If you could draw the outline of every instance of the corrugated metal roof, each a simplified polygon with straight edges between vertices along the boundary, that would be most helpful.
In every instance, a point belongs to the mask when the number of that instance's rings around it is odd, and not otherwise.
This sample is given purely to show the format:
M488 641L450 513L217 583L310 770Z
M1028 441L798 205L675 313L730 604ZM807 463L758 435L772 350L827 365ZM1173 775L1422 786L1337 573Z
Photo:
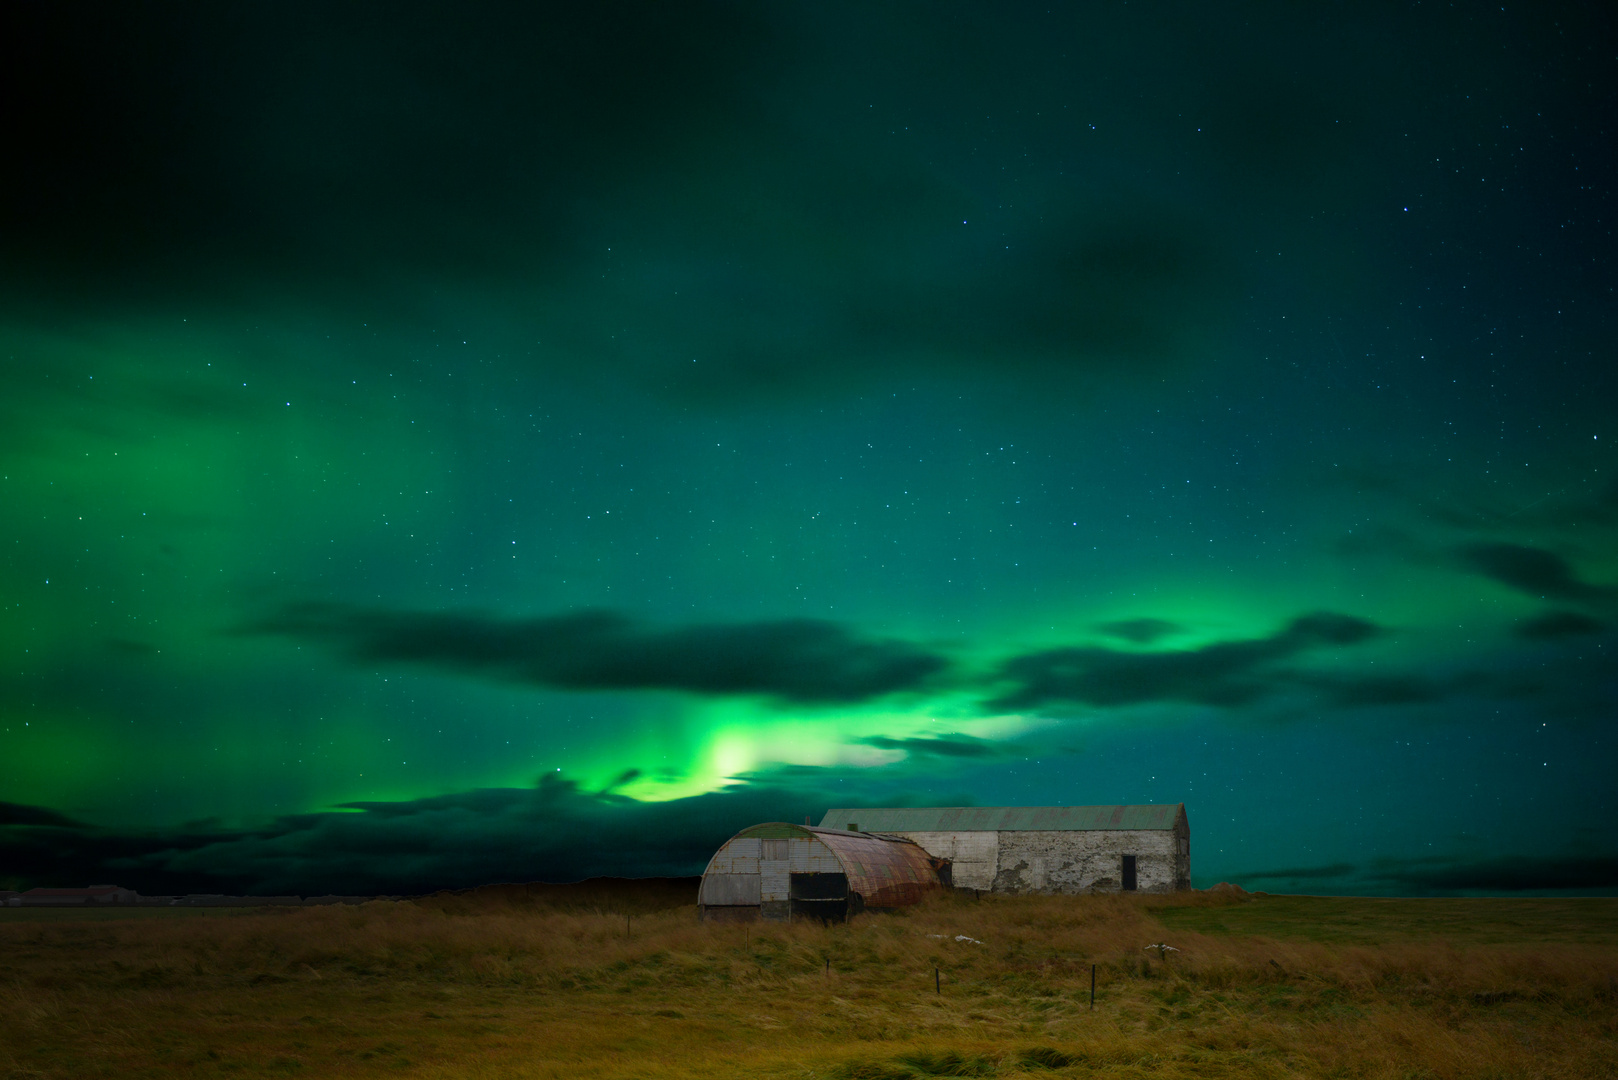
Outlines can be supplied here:
M831 849L843 866L851 892L860 893L866 908L883 908L915 903L929 892L942 888L934 862L924 849L908 839L821 827L803 826L786 823L765 823L744 829L732 838L786 839L811 836Z
M1046 831L1138 830L1171 830L1184 814L1184 803L1170 804L1083 806L1005 807L838 808L830 810L822 820L821 829L845 830L856 824L860 832Z

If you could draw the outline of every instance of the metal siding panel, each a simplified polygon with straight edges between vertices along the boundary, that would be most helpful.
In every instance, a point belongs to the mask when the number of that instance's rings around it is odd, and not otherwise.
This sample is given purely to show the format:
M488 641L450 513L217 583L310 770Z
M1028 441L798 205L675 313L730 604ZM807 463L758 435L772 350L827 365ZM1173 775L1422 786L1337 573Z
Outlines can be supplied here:
M698 902L707 905L729 906L734 905L756 905L760 903L760 876L756 874L708 874L702 880Z
M843 873L843 865L832 852L826 850L814 854L809 860L805 868L806 872L821 873Z
M844 873L843 865L834 852L818 839L811 837L803 842L803 861L801 866L795 857L792 861L792 869L797 872L820 873Z
M792 872L809 872L815 857L817 849L824 851L824 847L811 837L793 838L789 843L788 858L789 865Z
M762 902L782 901L790 899L790 887L789 864L786 859L779 860L765 860L762 865L760 876Z
M711 864L711 872L723 874L757 874L759 869L760 842L756 839L733 838L717 852Z

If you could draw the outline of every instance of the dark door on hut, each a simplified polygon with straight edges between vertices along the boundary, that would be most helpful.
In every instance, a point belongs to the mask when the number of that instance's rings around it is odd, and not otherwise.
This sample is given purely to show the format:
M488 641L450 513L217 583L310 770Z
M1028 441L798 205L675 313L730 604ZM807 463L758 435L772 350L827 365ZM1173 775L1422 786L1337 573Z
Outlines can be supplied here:
M1127 854L1122 856L1122 890L1127 891L1137 891L1137 873L1136 856Z
M846 918L848 911L848 877L841 873L803 873L790 873L789 887L792 916L804 915L827 921L840 921Z

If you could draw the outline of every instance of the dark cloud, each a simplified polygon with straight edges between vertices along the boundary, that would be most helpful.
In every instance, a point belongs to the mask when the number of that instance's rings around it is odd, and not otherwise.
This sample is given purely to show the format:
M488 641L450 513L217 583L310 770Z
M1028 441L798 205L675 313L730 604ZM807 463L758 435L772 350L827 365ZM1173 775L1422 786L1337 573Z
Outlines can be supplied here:
M516 234L532 249L553 249L573 201L610 177L631 174L702 134L730 125L790 52L747 5L701 0L672 8L643 0L610 0L589 4L406 1L386 11L300 2L272 5L138 2L8 6L0 31L10 147L21 166L0 176L0 249L38 267L148 274L188 261L194 274L250 256L262 271L279 262L311 269L320 258L433 260L459 268L496 256L495 234Z
M1415 891L1537 892L1541 891L1607 889L1618 887L1618 856L1521 856L1474 860L1440 860L1433 862L1384 862L1372 876L1397 883Z
M960 758L979 758L993 756L1002 752L1003 747L993 742L959 734L949 734L928 738L893 738L881 736L874 736L858 740L862 744L885 749L901 750L913 754Z
M505 345L532 345L536 323L549 344L588 360L565 369L632 373L661 392L713 401L844 390L878 376L1018 375L1035 384L1191 362L1240 296L1252 217L1275 212L1260 176L1304 188L1359 173L1358 124L1320 125L1307 118L1346 110L1335 78L1300 79L1272 62L1291 48L1233 36L1213 60L1204 40L1228 27L1144 24L1125 13L1069 12L1032 34L1027 15L1010 11L960 24L897 8L750 5L700 0L675 8L639 0L578 5L406 0L387 14L300 1L274 5L151 4L9 5L0 86L15 118L8 146L21 166L0 176L0 256L17 284L103 282L135 292L173 284L261 297L264 281L328 305L336 298L410 322L421 277L503 287L523 299L483 325L519 325ZM1179 129L1160 105L1112 98L1122 75L1163 87L1164 101L1197 95L1206 129L1194 198L1145 181L1159 170L1193 164L1163 150ZM1008 91L1019 101L1088 99L1146 137L1141 145L1101 136L1074 111L1018 107L979 117ZM1315 27L1285 20L1270 26L1281 42L1313 42ZM981 166L996 154L1015 154L1022 172L998 177ZM601 319L635 331L600 340ZM1076 152L1095 181L1075 186Z
M1182 628L1179 624L1166 620L1154 618L1135 618L1098 624L1096 628L1106 635L1144 645L1153 643L1161 638L1181 632Z
M1235 274L1220 269L1225 255L1204 230L1189 222L1172 222L1170 207L1134 204L1061 220L1007 221L995 235L1015 241L990 262L978 237L924 238L960 199L917 170L917 181L892 213L919 226L908 240L917 254L940 243L948 246L953 280L938 281L928 261L895 266L890 251L870 250L859 257L822 260L810 252L805 268L778 266L775 251L748 251L739 240L733 258L753 266L745 278L681 264L678 276L691 282L676 312L650 296L623 297L647 318L646 349L626 344L616 361L637 369L643 379L678 397L715 402L794 397L829 387L839 391L885 377L912 379L993 374L997 381L1025 379L1036 386L1170 367L1188 358L1187 342L1219 319L1220 301ZM851 232L843 209L803 208L852 252L874 243L872 235ZM662 341L687 340L700 350L702 363L674 363ZM581 349L594 339L594 324L581 303L579 320L568 333ZM856 195L861 203L885 198L882 190ZM936 209L923 220L916 204ZM726 226L720 219L709 232L720 235Z
M1309 880L1342 878L1353 874L1357 868L1351 863L1335 863L1327 865L1310 867L1299 867L1251 872L1233 875L1236 880L1264 880L1269 879L1284 880Z
M920 687L948 666L944 657L899 640L864 640L836 623L805 619L653 629L619 614L602 611L528 619L504 619L486 615L375 611L328 605L302 605L289 608L247 629L332 643L358 662L411 663L568 690L672 690L709 695L767 695L802 702L860 701Z
M1614 590L1588 584L1580 580L1565 558L1545 549L1509 543L1478 543L1464 546L1457 551L1462 563L1476 572L1528 595L1574 601L1593 602L1609 598Z
M1374 674L1309 671L1286 673L1283 679L1318 692L1332 705L1344 708L1420 705L1469 696L1501 700L1532 698L1544 695L1554 680L1548 680L1542 670L1527 671L1497 668L1489 670L1458 670L1435 674L1413 674L1406 672Z
M1111 706L1170 701L1226 706L1247 704L1296 679L1275 665L1315 647L1355 645L1377 635L1379 629L1368 620L1332 613L1318 613L1300 617L1267 638L1215 643L1198 649L1139 653L1092 647L1052 649L1011 658L1002 665L998 675L1014 687L988 703L990 708L1011 710L1070 703Z
M1518 636L1531 640L1552 640L1600 633L1606 626L1599 620L1577 612L1553 611L1518 623L1514 631Z
M174 829L161 834L126 833L73 822L41 807L13 807L10 817L23 819L0 823L0 888L74 887L113 882L159 895L171 892L246 891L247 881L204 872L179 873L134 871L133 863L157 857L162 853L178 854L215 842L232 839L234 835L204 826Z
M745 785L731 791L660 803L641 803L605 792L587 793L573 782L548 776L533 788L476 790L402 802L349 803L343 812L287 816L253 829L194 827L136 833L82 826L9 825L0 828L0 866L18 884L68 886L111 880L150 894L220 891L241 894L411 894L504 881L570 881L593 877L681 876L699 873L714 850L735 831L759 821L817 819L830 799L820 792Z
M679 877L700 874L714 851L737 830L763 821L819 821L828 806L973 805L966 793L942 792L929 800L867 779L857 797L832 769L773 770L718 792L662 802L640 802L608 791L586 791L576 782L546 773L534 787L478 789L398 802L364 801L344 804L338 812L288 815L254 828L225 828L212 823L139 831L31 819L56 818L48 809L15 807L20 823L0 824L0 887L73 886L112 881L154 896L197 891L245 895L407 895L507 881L576 881L594 877Z
M82 827L80 823L54 811L45 808L6 802L0 802L0 826L15 825L48 826L71 828Z
M1319 675L1299 676L1298 681L1322 691L1334 704L1344 707L1384 706L1418 704L1439 700L1460 686L1454 682L1443 684L1422 676L1408 675L1367 676L1353 675Z
M910 84L949 91L922 96L949 114L916 129L952 129L980 112L978 97L1029 71L1020 19L986 19L970 36L874 10L765 9L722 0L670 6L635 0L580 5L407 0L387 14L297 1L276 5L147 4L11 5L0 25L0 91L12 107L8 146L21 166L0 174L0 271L35 290L52 279L137 292L177 282L194 291L262 283L394 309L399 275L484 283L520 280L525 312L538 295L546 339L595 358L585 369L630 370L663 392L715 401L846 388L884 372L913 377L952 368L1052 378L1174 362L1218 316L1238 277L1220 215L1186 212L1120 184L1101 200L1067 190L1065 150L1037 163L1042 205L1008 213L1005 193L981 189L975 163L940 164L934 144L896 148L888 114L854 113L809 70L834 63L856 97L892 98L900 38ZM994 137L1008 145L1068 146L1087 125L1050 115ZM638 328L604 347L598 327L606 312ZM1240 94L1219 131L1239 129L1254 113ZM847 48L850 24L860 39L892 36L894 49ZM961 47L989 62L966 73L947 59ZM1160 54L1154 39L1136 32L1141 60ZM1040 95L1074 92L1062 77ZM963 79L978 87L947 106Z

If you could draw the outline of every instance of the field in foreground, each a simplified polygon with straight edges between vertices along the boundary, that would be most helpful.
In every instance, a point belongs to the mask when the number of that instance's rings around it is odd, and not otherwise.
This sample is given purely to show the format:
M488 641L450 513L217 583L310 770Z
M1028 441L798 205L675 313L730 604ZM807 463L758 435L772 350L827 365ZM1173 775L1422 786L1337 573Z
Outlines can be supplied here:
M899 915L863 915L848 926L701 926L690 906L648 911L645 899L518 890L343 908L230 910L170 918L43 919L0 910L0 1078L281 1076L334 1077L784 1077L886 1080L932 1076L1494 1078L1618 1076L1618 900L1388 901L1253 896L945 898Z

